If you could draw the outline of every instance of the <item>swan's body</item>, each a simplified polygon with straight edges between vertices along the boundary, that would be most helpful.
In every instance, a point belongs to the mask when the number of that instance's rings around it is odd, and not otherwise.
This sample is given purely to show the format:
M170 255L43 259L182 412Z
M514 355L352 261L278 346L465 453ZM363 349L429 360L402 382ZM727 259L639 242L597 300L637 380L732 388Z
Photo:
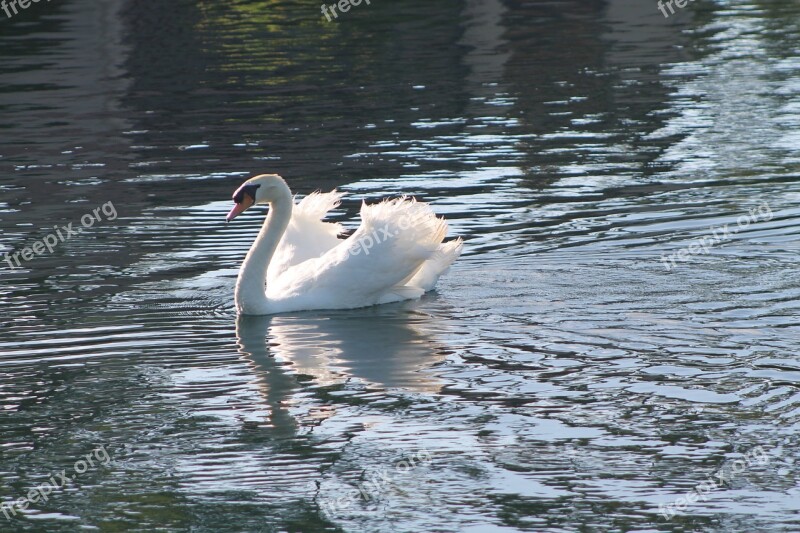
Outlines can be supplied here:
M354 234L344 240L337 238L342 229L339 224L322 222L322 218L340 202L341 193L312 193L296 205L284 180L278 175L260 175L249 180L233 194L236 205L228 216L229 221L255 203L269 203L270 211L240 270L235 289L236 308L240 313L260 315L316 309L348 309L417 298L433 288L438 279L461 254L462 239L443 243L448 223L435 216L429 205L404 198L361 207L362 224Z

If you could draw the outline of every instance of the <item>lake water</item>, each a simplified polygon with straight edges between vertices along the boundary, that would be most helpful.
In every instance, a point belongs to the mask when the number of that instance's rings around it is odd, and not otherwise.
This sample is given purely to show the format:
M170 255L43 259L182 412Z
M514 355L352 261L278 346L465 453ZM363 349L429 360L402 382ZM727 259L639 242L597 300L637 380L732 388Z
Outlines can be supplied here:
M654 3L637 0L526 2L518 0L372 0L327 23L317 1L62 1L35 5L0 24L0 251L18 252L99 208L91 227L18 266L0 261L0 500L8 502L0 531L393 532L800 531L800 358L800 271L797 267L800 201L800 4L784 0L696 1L665 19ZM429 202L466 241L465 253L433 293L417 301L358 310L237 318L232 301L236 272L263 219L259 210L225 225L231 192L249 175L280 172L298 195L336 187L348 194L334 218L354 229L360 201L407 193ZM52 478L56 488L44 499L11 505Z

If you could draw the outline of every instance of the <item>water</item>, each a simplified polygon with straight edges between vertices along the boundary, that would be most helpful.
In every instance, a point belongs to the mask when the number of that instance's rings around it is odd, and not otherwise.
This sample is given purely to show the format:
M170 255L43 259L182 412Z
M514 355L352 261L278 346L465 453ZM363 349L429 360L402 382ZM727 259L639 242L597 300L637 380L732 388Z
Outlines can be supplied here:
M703 531L796 531L800 528L797 460L800 399L797 254L800 147L800 5L783 1L696 2L667 19L649 2L406 1L363 4L328 24L315 2L94 2L76 0L37 5L0 25L0 248L18 251L110 201L117 213L16 269L0 262L0 500L16 500L63 471L76 479L0 523L0 531ZM280 172L298 194L338 187L349 195L335 218L354 228L360 201L409 192L431 203L467 241L464 255L433 293L419 301L358 310L237 319L231 303L236 271L262 219L258 212L224 225L232 191L250 174ZM682 502L671 520L660 512L689 494L699 501ZM355 486L364 494L347 501Z

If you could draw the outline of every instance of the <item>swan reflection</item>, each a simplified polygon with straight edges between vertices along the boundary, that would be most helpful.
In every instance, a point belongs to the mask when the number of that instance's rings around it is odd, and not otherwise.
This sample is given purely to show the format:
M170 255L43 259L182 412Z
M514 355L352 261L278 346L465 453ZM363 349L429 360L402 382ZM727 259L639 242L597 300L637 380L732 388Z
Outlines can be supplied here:
M425 371L445 357L445 350L431 338L428 332L434 328L435 319L415 311L414 302L383 307L290 316L240 316L237 321L237 336L241 353L254 365L263 385L263 396L272 411L272 424L286 428L294 425L286 409L295 389L310 376L319 387L346 383L350 386L361 384L365 386L414 392L437 393L442 385L435 374Z

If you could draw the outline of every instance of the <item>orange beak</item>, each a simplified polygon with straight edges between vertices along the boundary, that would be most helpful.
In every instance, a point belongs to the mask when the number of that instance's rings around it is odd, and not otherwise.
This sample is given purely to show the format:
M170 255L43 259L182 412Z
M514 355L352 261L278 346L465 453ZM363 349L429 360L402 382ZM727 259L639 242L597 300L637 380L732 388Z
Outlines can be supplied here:
M226 221L229 222L256 203L256 197L257 191L261 185L257 183L246 182L236 190L232 197L235 203L235 205L226 217Z
M248 195L244 195L241 202L235 204L231 210L226 217L226 222L229 222L245 211L254 204L254 200Z

